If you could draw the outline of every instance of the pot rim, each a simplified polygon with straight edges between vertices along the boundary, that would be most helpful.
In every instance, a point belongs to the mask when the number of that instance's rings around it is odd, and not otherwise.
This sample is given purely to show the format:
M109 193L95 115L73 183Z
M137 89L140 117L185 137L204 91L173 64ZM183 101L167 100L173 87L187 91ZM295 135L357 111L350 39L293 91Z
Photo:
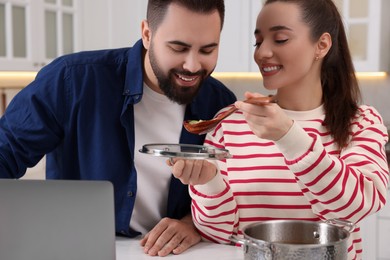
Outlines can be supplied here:
M348 240L350 236L350 232L342 227L332 224L319 221L299 220L266 220L268 221L263 221L249 224L243 228L243 232L244 238L249 240L253 243L259 242L263 243L264 246L269 247L273 245L280 247L298 248L305 249L315 248L327 246L336 246L344 243ZM324 243L318 244L293 244L277 242L272 242L259 239L253 237L247 234L246 232L249 228L254 227L260 225L273 224L276 223L291 223L314 224L327 226L334 227L339 229L345 233L346 237L338 240L338 241Z

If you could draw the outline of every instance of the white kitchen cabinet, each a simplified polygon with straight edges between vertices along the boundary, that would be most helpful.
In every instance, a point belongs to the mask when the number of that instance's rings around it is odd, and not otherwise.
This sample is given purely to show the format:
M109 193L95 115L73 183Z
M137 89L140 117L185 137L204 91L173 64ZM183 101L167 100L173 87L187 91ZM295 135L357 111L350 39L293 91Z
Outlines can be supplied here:
M390 53L389 49L390 43L390 18L389 14L390 8L390 0L334 0L339 9L342 14L350 47L354 62L355 68L358 71L376 72L377 71L389 71L390 66Z
M344 21L356 70L361 71L389 71L390 55L390 16L386 14L390 9L390 0L335 0L342 14ZM95 49L114 48L132 46L141 36L141 21L146 18L147 1L143 0L82 0L81 28L82 32L81 49ZM216 71L221 72L258 72L258 68L253 59L254 46L254 32L257 16L262 6L262 0L247 0L243 1L231 0L225 0L225 22L221 37L219 56Z
M36 71L56 57L79 50L78 36L79 34L77 23L78 23L79 0L0 0L0 70L29 70Z
M147 0L141 0L4 0L0 0L0 70L37 70L57 56L67 53L82 50L113 48L132 46L140 37L141 31L141 21L146 18ZM342 13L356 70L361 71L389 71L390 65L390 17L387 13L390 9L390 0L334 0ZM257 16L262 6L262 1L258 0L225 0L226 11L225 22L221 37L219 56L216 71L221 72L258 72L258 68L253 59L254 30Z

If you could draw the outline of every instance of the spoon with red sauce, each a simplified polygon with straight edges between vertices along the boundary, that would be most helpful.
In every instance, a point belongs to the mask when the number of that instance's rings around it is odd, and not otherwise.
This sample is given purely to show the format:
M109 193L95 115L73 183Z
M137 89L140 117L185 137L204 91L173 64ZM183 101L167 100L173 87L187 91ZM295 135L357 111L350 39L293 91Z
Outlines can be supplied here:
M230 109L220 114L214 118L210 120L188 120L183 123L184 127L188 132L201 135L211 131L212 130L224 119L238 110L234 105ZM267 96L263 97L259 97L249 98L243 102L261 106L266 105L272 104L273 103L277 103L277 101L274 96Z

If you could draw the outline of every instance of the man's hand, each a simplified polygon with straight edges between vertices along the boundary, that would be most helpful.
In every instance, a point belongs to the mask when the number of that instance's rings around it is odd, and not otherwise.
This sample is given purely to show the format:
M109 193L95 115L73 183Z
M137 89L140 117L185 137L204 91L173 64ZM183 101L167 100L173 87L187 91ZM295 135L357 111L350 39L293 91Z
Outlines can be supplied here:
M200 242L201 238L194 225L190 214L184 218L180 220L165 218L160 221L149 233L147 233L140 243L144 248L144 252L149 255L154 256L165 256L171 253L175 254L179 254L183 252L192 246Z

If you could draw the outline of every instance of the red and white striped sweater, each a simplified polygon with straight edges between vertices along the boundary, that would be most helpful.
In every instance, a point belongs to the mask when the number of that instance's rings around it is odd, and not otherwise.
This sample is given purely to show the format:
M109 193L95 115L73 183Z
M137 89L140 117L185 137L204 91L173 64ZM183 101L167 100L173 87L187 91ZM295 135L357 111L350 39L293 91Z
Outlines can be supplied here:
M207 184L190 186L190 192L192 199L192 213L195 224L204 239L220 243L230 243L229 237L234 234L242 235L242 230L246 225L264 220L287 219L318 221L337 218L357 223L365 217L378 211L385 204L389 173L385 152L385 145L388 139L387 130L378 112L371 106L360 106L358 116L353 120L349 146L341 151L337 149L332 137L323 125L324 111L322 106L311 111L299 112L286 110L285 113L295 121L288 133L278 141L274 142L256 137L250 129L241 113L237 112L223 121L215 131L207 135L205 145L228 149L234 158L216 162L220 173ZM362 240L358 226L348 240L349 259L360 259L362 255Z

